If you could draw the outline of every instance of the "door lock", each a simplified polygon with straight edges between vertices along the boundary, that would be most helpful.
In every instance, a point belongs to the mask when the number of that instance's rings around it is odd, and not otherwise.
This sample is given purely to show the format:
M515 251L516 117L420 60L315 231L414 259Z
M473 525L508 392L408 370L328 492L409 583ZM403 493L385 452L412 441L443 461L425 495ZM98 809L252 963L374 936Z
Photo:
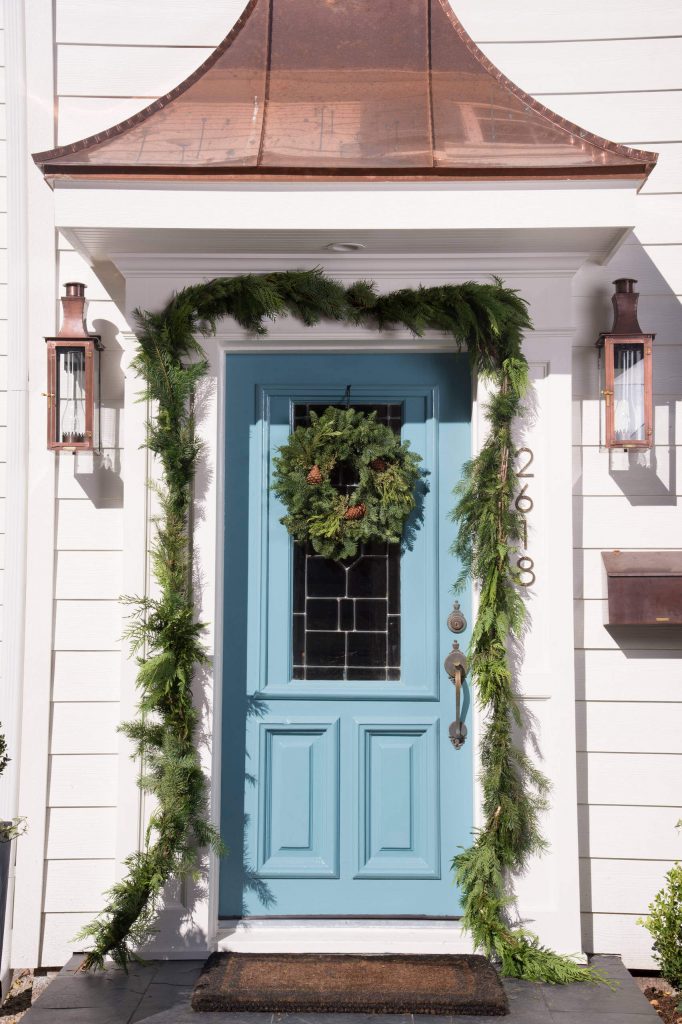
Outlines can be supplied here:
M456 750L464 745L467 733L466 725L461 720L461 692L462 684L466 676L468 666L466 657L460 649L457 641L453 641L452 649L445 659L444 666L447 673L455 687L455 706L456 716L449 728L449 737Z
M465 617L460 608L459 602L455 600L452 611L448 617L447 622L448 629L455 634L463 633L467 626L467 622Z

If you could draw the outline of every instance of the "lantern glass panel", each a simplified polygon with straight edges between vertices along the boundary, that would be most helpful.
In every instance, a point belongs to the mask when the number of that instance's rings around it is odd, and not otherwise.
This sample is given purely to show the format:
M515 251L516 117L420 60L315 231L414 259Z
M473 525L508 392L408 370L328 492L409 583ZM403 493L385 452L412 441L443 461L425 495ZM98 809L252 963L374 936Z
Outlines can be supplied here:
M614 439L618 442L646 441L645 370L644 345L638 342L614 343L613 349L614 371L613 403L614 427Z
M94 367L93 381L94 389L93 430L93 446L95 451L101 451L102 443L101 412L101 355L99 350L96 346L93 351Z
M57 351L55 409L56 419L56 438L58 444L83 444L86 438L86 356L84 347L59 347Z

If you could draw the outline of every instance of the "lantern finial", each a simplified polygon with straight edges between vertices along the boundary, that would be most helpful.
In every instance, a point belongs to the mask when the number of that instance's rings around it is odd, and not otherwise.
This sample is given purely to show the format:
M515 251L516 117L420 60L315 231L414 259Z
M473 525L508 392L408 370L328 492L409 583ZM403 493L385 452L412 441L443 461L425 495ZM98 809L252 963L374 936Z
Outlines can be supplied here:
M67 282L65 286L65 294L61 299L63 318L58 337L63 338L67 337L72 339L89 338L90 334L85 321L86 307L85 291L86 285L80 282Z
M614 281L615 291L612 297L612 302L614 310L614 316L613 325L610 333L622 335L642 334L637 315L637 310L639 294L633 289L638 280L629 278L619 278Z

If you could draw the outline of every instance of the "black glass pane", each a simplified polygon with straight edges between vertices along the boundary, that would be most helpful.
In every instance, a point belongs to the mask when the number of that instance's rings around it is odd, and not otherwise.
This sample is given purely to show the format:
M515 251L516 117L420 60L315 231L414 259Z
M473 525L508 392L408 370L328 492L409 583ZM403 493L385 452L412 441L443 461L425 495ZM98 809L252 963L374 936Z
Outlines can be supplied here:
M379 681L400 679L400 544L365 543L356 557L340 562L331 561L316 554L310 545L294 544L293 589L293 679ZM377 419L399 434L402 424L402 407L400 403L360 406L354 403L354 408L377 412ZM320 415L327 405L296 404L294 408L293 426L308 425L310 410ZM351 490L355 483L346 466L338 466L334 485Z
M306 602L306 612L307 616L306 627L309 630L335 630L339 629L339 601L335 599L308 599Z

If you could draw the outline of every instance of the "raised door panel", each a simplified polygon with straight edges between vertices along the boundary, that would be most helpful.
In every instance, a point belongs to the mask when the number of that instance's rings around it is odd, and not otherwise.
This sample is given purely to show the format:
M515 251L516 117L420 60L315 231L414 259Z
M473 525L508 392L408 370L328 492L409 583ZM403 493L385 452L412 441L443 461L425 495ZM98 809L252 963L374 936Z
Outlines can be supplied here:
M265 877L338 877L339 866L338 843L338 794L339 720L323 722L299 719L262 722L260 729L259 874Z
M440 878L438 757L437 720L423 721L394 719L371 722L357 721L357 779L358 809L357 878Z

